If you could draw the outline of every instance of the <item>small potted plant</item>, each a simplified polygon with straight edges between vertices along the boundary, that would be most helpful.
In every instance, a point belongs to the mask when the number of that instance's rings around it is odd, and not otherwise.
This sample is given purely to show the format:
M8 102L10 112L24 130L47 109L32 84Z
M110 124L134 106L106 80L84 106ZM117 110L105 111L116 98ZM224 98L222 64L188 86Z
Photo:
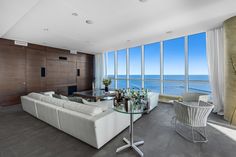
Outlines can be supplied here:
M107 79L103 79L103 83L105 87L105 92L108 92L108 87L111 83L111 79L109 78L105 78Z

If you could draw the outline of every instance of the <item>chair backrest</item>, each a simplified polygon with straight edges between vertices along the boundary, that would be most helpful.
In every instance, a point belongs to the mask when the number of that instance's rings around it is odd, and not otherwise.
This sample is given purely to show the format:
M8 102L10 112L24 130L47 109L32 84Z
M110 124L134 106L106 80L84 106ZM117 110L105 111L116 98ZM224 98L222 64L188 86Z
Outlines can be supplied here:
M193 101L198 102L199 98L199 96L203 95L200 93L184 93L183 96L183 101L186 102L195 102Z
M207 119L214 106L214 105L208 103L203 101L199 101L199 105L197 106L192 106L185 103L178 102L174 102L175 113L176 115L176 119L180 122L187 125L195 127L202 127L206 126L207 122Z
M185 93L183 96L183 102L198 102L199 103L201 101L208 102L209 100L209 95L202 93Z
M176 117L176 121L177 120L182 123L187 124L189 124L188 110L188 106L187 106L180 102L176 101L174 101L174 108Z
M200 95L198 101L198 102L203 101L204 102L208 102L209 98L209 95Z

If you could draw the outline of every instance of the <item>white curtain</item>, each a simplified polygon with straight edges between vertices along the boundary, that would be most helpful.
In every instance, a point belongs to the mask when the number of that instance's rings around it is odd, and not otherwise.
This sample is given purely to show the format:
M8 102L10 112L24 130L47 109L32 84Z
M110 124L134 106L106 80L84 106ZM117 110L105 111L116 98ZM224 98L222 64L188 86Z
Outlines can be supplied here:
M104 77L105 73L104 58L104 54L102 53L98 53L100 54L95 54L95 88L97 89L101 89L102 87L102 81Z
M224 39L223 32L223 27L220 27L207 31L207 53L208 67L210 83L212 91L212 100L215 106L213 111L217 113L222 115L224 113L223 109L224 109L224 63L224 44L223 37Z

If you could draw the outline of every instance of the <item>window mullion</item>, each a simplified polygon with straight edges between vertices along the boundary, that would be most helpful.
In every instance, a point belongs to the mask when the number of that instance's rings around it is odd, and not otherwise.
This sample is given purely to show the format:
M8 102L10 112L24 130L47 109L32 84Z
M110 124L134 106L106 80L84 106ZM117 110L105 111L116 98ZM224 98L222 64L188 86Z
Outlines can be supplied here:
M145 65L144 56L144 47L142 44L141 49L141 77L142 81L141 79L142 83L142 88L144 88L144 77L145 71L145 67L144 63Z
M188 53L188 36L185 36L185 40L184 44L185 48L185 92L188 92L189 90L189 68Z
M126 51L126 87L129 88L130 87L129 82L130 72L130 68L129 55L129 48L127 48Z
M161 41L160 44L160 93L163 94L164 90L164 83L163 79L164 81L164 75L163 77L164 71L164 64L163 57L164 59L163 55L164 57L163 45L163 41Z
M117 78L118 68L117 55L117 51L115 51L114 54L114 61L115 65L114 65L115 79L115 89L117 89Z

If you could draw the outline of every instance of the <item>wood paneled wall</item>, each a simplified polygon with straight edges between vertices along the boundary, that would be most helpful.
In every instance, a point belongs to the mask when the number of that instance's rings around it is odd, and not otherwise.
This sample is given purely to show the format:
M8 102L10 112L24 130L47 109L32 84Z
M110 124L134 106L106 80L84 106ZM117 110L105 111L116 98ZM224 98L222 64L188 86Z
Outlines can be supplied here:
M68 86L77 86L77 91L87 90L91 89L94 76L93 73L94 56L89 54L82 53L78 53L77 55L70 54L68 50L65 50L38 45L30 44L26 47L14 45L14 41L0 38L0 106L12 105L20 103L20 96L24 95L31 92L37 92L48 91L53 90L59 93L66 95L68 92ZM46 76L41 78L41 69L43 66L46 70ZM80 76L77 76L77 69L80 69ZM58 59L59 57L68 58L65 60Z

